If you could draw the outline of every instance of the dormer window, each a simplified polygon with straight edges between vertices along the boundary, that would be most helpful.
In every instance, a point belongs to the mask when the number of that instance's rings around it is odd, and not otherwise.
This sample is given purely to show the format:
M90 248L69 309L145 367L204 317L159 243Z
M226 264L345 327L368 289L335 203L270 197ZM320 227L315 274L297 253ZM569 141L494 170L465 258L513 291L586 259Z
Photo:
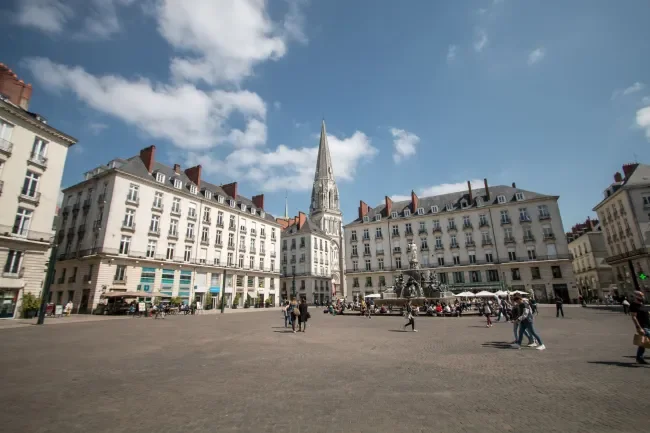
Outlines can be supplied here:
M438 206L434 205L435 206L431 206L431 212L434 213L438 213L439 211Z
M229 200L229 204L231 208L235 208L235 204L236 205L234 200Z
M410 211L409 209L405 209L404 212L404 216L406 217L410 216Z
M208 190L204 190L204 195L206 199L211 199L212 197L212 192Z
M462 200L461 203L461 208L465 209L466 208L468 207L468 204L466 200Z
M162 183L166 182L165 181L165 175L162 173L161 172L157 172L156 175L156 181Z
M368 216L364 216L363 218L363 222L369 222L369 218Z
M396 212L392 212L391 215L392 218L396 218L398 217L398 213Z
M224 197L220 195L218 197L218 203L223 204L224 202Z
M517 192L515 195L516 200L519 201L523 201L525 198L523 193L521 192Z
M375 221L381 221L381 216L382 215L379 214L375 215Z
M175 188L180 189L182 188L182 181L179 179L174 179L173 183Z
M478 207L483 206L484 202L483 204L483 199L480 197L479 196L476 200L476 204Z
M452 204L447 204L446 206L446 210L449 211L455 210L454 209L454 205Z
M264 211L260 211L260 216L261 218L265 218L265 213Z
M417 210L417 214L420 215L424 215L424 208L418 208Z
M502 204L506 203L506 197L503 195L499 195L497 198L497 202L500 204Z
M246 205L242 203L240 206L241 211L245 212L246 210Z
M251 208L250 212L251 212L252 215L255 215L256 214L256 210L255 208Z
M195 185L191 185L190 188L190 193L193 194L198 194L198 189Z

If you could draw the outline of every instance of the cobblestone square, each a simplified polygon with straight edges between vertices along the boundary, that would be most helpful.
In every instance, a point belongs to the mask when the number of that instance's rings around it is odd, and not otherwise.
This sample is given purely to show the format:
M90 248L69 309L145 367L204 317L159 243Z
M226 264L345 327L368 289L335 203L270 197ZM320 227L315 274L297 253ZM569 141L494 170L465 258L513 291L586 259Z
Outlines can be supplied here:
M130 319L0 329L2 385L2 432L374 432L508 432L640 432L648 428L650 367L634 365L633 324L623 313L566 307L566 319L556 319L554 309L542 307L536 325L548 349L544 351L503 349L513 338L510 323L498 323L488 329L480 318L417 318L417 333L399 331L405 321L399 317L331 317L312 307L312 318L304 335L285 331L280 311L196 316L171 316L164 320Z

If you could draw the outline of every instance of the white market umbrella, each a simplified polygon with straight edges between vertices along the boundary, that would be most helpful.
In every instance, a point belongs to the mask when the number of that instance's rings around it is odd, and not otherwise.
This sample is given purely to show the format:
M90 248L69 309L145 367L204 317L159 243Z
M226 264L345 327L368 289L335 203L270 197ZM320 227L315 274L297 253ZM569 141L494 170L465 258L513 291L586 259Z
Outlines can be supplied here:
M478 293L477 292L476 297L496 297L496 294L492 292L486 291L482 291Z
M507 291L497 291L495 294L498 296L506 296L510 293Z
M379 294L369 294L364 296L366 297L364 298L379 298L382 296Z
M511 294L518 295L524 295L529 296L529 293L522 291L517 291L519 290L512 292L511 293Z
M462 292L454 296L459 297L474 297L476 296L473 292L465 291L467 292Z

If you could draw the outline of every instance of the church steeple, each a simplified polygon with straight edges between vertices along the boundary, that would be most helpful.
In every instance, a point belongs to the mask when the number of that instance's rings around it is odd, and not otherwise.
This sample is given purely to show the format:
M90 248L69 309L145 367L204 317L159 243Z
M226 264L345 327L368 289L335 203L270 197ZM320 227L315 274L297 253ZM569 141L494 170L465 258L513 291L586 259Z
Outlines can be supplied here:
M333 172L330 153L327 138L325 122L323 119L321 127L320 139L315 176L314 181L321 179L333 179Z
M325 122L323 119L321 130L319 147L316 165L310 210L310 216L313 217L324 212L331 213L340 214L338 189L335 182L331 158L328 143Z

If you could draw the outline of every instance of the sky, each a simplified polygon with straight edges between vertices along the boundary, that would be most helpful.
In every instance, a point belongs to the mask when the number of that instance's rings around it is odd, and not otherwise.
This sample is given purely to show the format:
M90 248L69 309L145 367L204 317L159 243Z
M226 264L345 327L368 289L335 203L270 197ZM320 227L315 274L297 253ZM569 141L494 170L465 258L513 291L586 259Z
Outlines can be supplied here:
M490 185L517 183L518 188L558 196L565 230L587 218L622 164L632 162L650 163L650 58L648 54L650 2L643 0L469 0L465 1L365 0L18 0L1 2L0 13L9 19L0 42L0 60L35 87L29 109L45 116L51 125L80 140L70 151L61 186L81 182L83 173L114 158L136 156L140 149L155 143L160 162L188 167L201 163L204 178L217 184L238 181L240 193L248 197L264 192L266 212L282 216L287 196L290 216L309 209L321 119L325 119L345 223L356 219L360 200L376 207L386 196L407 197L413 189L420 197L464 189L468 180L479 186L486 177Z

